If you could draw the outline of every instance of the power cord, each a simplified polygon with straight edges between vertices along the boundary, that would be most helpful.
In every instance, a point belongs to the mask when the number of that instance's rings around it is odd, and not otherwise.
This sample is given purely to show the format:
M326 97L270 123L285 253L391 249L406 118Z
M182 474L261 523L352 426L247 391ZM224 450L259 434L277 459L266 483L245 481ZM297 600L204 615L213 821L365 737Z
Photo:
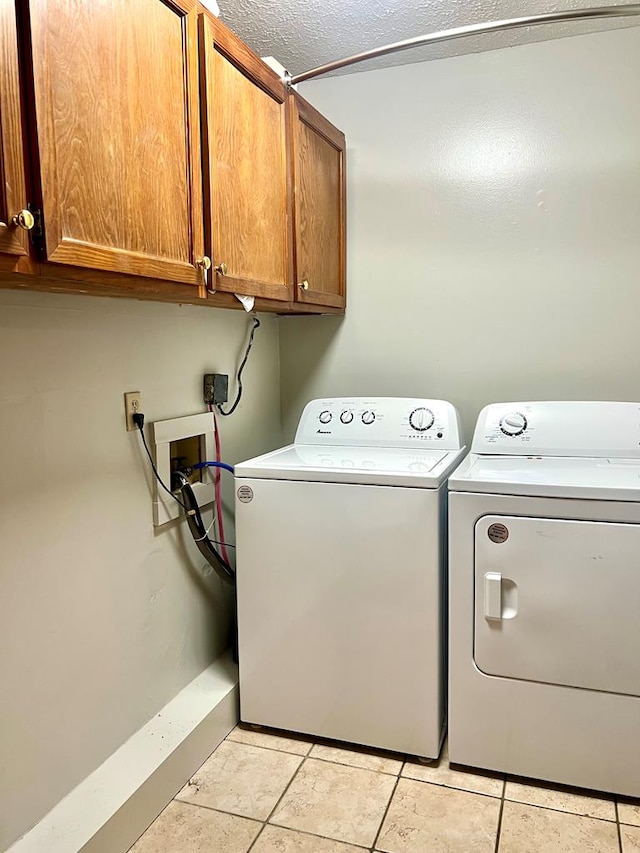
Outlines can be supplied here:
M147 444L143 429L144 425L144 414L140 413L133 413L132 419L139 431L145 451L148 457L153 472L160 485L181 507L187 514L189 510L183 501L178 498L165 484L161 478L158 472L151 453Z
M253 343L255 332L260 326L260 322L257 316L253 315L253 324L245 353L237 373L236 379L238 388L237 389L236 399L228 411L224 411L219 403L216 408L221 416L228 416L233 414L240 402L243 393L242 378L242 374L247 362Z

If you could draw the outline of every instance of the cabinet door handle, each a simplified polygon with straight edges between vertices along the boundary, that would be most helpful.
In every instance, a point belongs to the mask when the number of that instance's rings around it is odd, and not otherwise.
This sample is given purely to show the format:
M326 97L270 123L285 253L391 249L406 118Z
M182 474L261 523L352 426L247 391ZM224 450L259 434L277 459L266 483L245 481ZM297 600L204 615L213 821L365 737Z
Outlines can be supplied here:
M309 283L306 279L304 280L298 284L299 289L304 290L306 290L305 291L309 289Z
M35 217L28 209L24 209L12 217L12 223L24 230L29 231L33 229L35 224Z
M195 266L207 272L211 267L211 260L208 256L204 256L204 257L197 259Z
M484 598L485 618L489 620L502 620L502 574L494 572L489 572L484 575Z
M214 267L214 271L220 275L225 276L227 275L227 268L228 270L226 263L222 262Z

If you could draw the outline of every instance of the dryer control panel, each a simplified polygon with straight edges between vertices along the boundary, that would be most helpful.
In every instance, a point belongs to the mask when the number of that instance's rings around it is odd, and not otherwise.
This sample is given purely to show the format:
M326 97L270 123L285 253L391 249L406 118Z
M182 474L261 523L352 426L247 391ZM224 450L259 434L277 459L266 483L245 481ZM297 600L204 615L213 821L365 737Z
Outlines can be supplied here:
M475 428L472 450L476 454L537 456L640 458L640 403L575 401L516 402L491 404L481 411Z
M456 450L464 447L458 412L452 404L446 401L417 398L361 397L315 399L307 404L302 414L295 437L295 444L322 445L436 448L446 450Z

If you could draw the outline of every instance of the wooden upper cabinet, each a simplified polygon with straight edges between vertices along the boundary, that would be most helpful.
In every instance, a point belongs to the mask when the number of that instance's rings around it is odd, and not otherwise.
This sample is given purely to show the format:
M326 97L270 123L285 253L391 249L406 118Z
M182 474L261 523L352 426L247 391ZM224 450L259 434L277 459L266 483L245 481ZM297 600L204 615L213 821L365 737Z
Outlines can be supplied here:
M15 0L0 0L0 51L1 55L0 78L0 253L16 256L28 255L28 239L27 232L13 223L13 219L27 204L25 181L18 59L18 48Z
M202 283L203 227L200 146L196 0L109 0L105 2L75 2L71 0L28 0L28 18L40 179L40 203L43 213L45 248L39 259L55 263L198 285Z
M292 154L294 193L295 267L296 301L337 308L345 308L346 268L346 223L345 136L298 94L294 92L289 97L292 140Z
M288 137L285 87L277 75L267 66L222 23L206 13L200 17L200 41L202 72L202 102L205 187L205 245L216 269L212 270L211 289L279 300L291 301L293 274L289 176L287 167Z

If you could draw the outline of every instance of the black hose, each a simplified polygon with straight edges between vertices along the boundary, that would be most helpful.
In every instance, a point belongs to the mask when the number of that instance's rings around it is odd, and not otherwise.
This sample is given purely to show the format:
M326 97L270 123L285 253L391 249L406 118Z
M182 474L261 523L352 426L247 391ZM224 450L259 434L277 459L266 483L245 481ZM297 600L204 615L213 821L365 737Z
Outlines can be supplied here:
M180 490L186 511L186 516L192 536L199 550L221 579L235 587L235 573L233 569L217 550L207 534L195 495L187 477L184 473L177 471L172 476L172 484L175 488Z
M237 384L237 391L235 400L228 411L224 411L221 405L217 406L219 414L223 416L228 416L233 414L240 402L243 393L242 376L245 367L252 347L255 333L260 326L260 320L254 314L253 319L253 324L245 353L238 370L236 378Z

